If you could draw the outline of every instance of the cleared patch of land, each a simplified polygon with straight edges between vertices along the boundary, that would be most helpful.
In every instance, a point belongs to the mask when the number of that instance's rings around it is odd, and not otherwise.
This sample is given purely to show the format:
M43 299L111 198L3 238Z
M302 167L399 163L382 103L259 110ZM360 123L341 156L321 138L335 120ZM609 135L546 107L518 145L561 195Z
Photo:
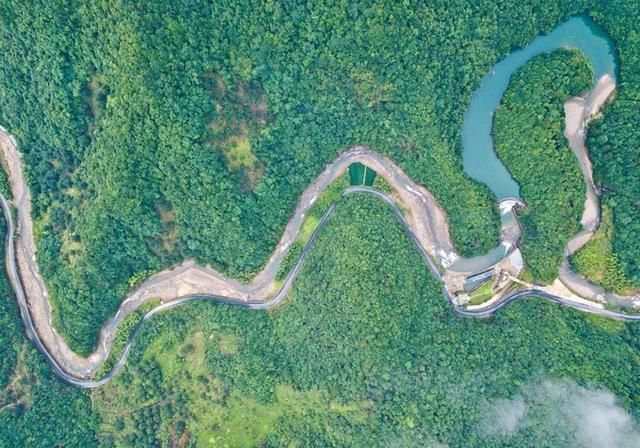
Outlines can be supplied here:
M241 190L246 192L252 190L264 173L265 166L258 158L252 146L252 140L268 122L269 117L266 101L259 87L255 85L246 85L241 83L234 89L228 88L222 78L216 75L209 75L206 79L214 104L214 116L208 126L209 130L208 143L221 151L226 161L228 169L237 175Z

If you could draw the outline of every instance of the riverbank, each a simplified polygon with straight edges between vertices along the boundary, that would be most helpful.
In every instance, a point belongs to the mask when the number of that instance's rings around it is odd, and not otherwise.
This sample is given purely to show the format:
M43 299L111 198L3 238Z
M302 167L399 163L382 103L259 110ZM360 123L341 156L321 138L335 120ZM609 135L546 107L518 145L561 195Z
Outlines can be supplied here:
M595 302L632 306L640 306L640 294L629 296L623 296L606 291L603 287L593 284L584 277L572 271L569 258L588 243L601 225L601 211L599 194L593 179L593 168L586 143L588 122L598 116L605 103L610 100L616 89L615 79L609 75L605 75L598 80L593 90L584 96L572 98L565 103L565 135L573 152L577 159L585 180L586 192L583 215L581 221L582 231L569 240L565 248L563 260L559 274L559 279L569 290L578 295Z
M585 180L586 190L586 195L583 214L581 222L584 229L592 232L596 230L599 225L600 208L598 194L593 179L593 169L586 144L587 126L588 122L596 116L602 107L615 91L616 85L614 78L608 74L598 80L593 90L586 97L575 97L567 101L564 106L565 114L565 129L564 134L571 148L577 159Z

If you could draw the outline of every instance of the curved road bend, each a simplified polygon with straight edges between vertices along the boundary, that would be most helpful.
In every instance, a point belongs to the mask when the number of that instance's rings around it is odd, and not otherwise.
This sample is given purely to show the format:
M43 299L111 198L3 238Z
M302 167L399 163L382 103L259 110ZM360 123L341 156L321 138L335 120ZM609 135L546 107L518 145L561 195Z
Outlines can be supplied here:
M409 211L403 222L411 228L412 236L437 265L446 267L449 260L460 258L452 244L445 212L427 189L415 183L389 158L363 147L354 147L343 152L304 191L274 251L261 272L247 286L207 267L199 266L192 261L185 261L180 265L153 275L126 296L114 316L106 322L100 331L97 349L87 357L82 357L70 349L65 340L54 328L46 287L36 261L36 250L31 219L31 202L29 189L24 179L20 155L13 141L6 132L0 132L0 149L3 153L17 214L16 221L18 238L12 251L20 278L20 284L29 307L31 321L45 347L61 368L73 377L86 379L94 375L108 356L118 326L127 315L149 300L173 301L178 297L215 295L249 303L266 302L279 291L275 278L288 249L298 236L305 217L319 195L354 162L364 163L379 173L394 190L393 200Z
M349 188L344 194L362 193L373 194L388 204L411 238L434 276L442 282L439 267L453 269L468 262L456 253L451 241L445 213L429 191L414 182L387 157L363 147L354 147L342 153L304 192L276 248L264 268L249 285L243 285L211 269L188 262L154 275L125 297L116 314L101 330L98 348L87 358L82 358L70 349L52 325L47 292L36 262L36 249L32 230L30 193L23 177L20 155L13 138L0 128L0 147L3 153L16 208L19 238L14 240L15 231L9 206L5 198L0 196L8 227L6 245L7 271L16 294L27 333L58 375L64 380L79 387L97 387L108 381L123 365L139 327L153 315L192 300L207 300L254 309L266 309L277 305L288 292L317 233L322 229L333 212L334 204L330 207L307 243L281 288L276 291L275 277L290 245L295 241L305 216L320 193L352 163L361 162L371 167L384 177L395 191L393 199L379 191L362 187ZM516 292L480 309L469 310L454 305L455 312L466 317L486 317L516 299L532 296L541 297L556 303L603 316L628 320L640 319L638 315L604 309L594 304L582 303L533 288ZM130 313L151 297L168 301L145 314L136 327L113 369L101 380L95 381L86 379L96 372L107 358L119 323ZM615 87L615 83L607 85L604 77L583 103L584 109L574 108L573 114L566 113L566 125L570 114L584 124L567 130L567 138L585 147L576 152L588 185L590 172L584 137L584 126ZM577 282L563 269L559 278L571 289L576 289ZM493 258L488 254L471 264L478 267ZM572 239L568 247L579 239L583 245L585 240L579 235ZM513 236L503 238L501 245L512 242ZM406 219L397 204L409 210ZM578 285L594 292L594 285ZM445 297L450 299L447 289L443 287ZM508 233L503 221L503 236ZM597 199L586 203L597 205Z
M135 326L118 360L107 374L98 380L79 379L63 370L57 361L49 352L40 338L31 318L25 293L16 268L14 238L15 230L9 205L4 196L0 194L0 199L7 226L7 234L5 243L7 271L13 288L14 288L28 337L32 340L38 350L42 353L56 375L69 384L83 388L96 388L105 384L118 373L123 366L139 331L146 321L158 314L192 301L208 301L251 309L263 310L272 308L278 305L290 290L293 282L300 272L302 265L319 232L323 229L335 210L335 203L331 205L308 240L294 266L278 291L271 299L264 301L246 301L236 298L210 294L186 295L158 306L146 313ZM623 313L569 300L565 298L534 289L526 289L506 296L489 307L479 310L468 310L454 305L454 311L463 317L485 318L491 316L494 312L519 299L530 297L538 297L562 305L602 316L626 320L640 320L640 315ZM441 281L440 272L406 221L402 212L393 200L381 191L366 187L351 187L344 191L343 196L359 193L374 195L387 203L419 251L433 275Z

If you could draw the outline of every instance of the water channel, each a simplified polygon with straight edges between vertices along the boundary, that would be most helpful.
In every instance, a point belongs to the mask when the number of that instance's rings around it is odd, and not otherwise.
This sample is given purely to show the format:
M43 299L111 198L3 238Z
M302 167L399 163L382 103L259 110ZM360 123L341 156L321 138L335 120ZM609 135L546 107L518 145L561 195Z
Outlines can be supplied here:
M594 72L594 82L606 73L615 77L616 65L615 47L601 28L586 16L574 16L557 27L547 35L538 36L526 47L512 51L507 57L496 64L483 78L479 87L475 90L465 116L462 129L463 151L463 164L465 172L474 179L488 186L499 201L506 198L515 198L520 199L518 186L502 163L495 154L492 137L493 115L499 105L513 73L515 71L537 55L551 52L559 48L568 48L580 50L591 62Z

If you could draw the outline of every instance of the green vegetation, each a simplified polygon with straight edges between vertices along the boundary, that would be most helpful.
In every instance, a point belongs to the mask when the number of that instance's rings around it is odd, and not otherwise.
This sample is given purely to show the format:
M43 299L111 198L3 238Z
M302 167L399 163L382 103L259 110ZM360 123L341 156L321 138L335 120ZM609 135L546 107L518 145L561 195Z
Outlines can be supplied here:
M194 2L186 9L165 1L150 4L61 1L28 3L12 0L5 2L1 12L0 120L18 139L31 180L41 268L54 303L55 324L74 349L87 353L94 347L98 329L116 309L132 277L142 272L153 272L191 256L234 277L249 279L267 260L302 190L342 149L361 143L389 155L414 179L428 186L446 209L456 245L464 255L484 253L498 242L498 217L489 193L462 175L460 156L460 124L474 88L493 63L575 12L587 11L619 41L624 79L634 80L634 71L634 12L619 14L617 8L636 8L634 2L577 2L507 1L497 8L490 2L458 3L444 7L387 2L336 7L318 1L310 5L278 3L255 6L238 1ZM626 273L634 269L630 250L639 220L630 219L633 207L611 205L619 232L613 246ZM627 126L607 124L613 139L594 146L624 159L619 167L633 166L633 151L622 151L629 139L617 137ZM635 112L631 82L609 119L611 123L628 122ZM604 156L595 159L603 174Z
M602 286L607 290L616 292L625 295L631 295L634 291L633 285L621 269L616 255L613 251L614 231L610 210L605 206L602 211L602 222L600 227L589 242L580 250L571 257L570 262L573 268L578 272L584 275L591 281Z
M0 276L0 448L27 447L38 447L47 448L52 446L79 447L96 446L95 434L97 417L92 411L90 398L87 392L62 384L53 374L49 366L27 338L19 316L19 310L8 280L3 270ZM4 240L6 228L5 220L0 215L0 239ZM4 245L0 245L0 258L4 259Z
M358 195L341 199L334 216L319 237L290 296L282 306L267 313L205 303L195 303L155 317L142 330L124 370L108 385L91 393L95 414L91 414L87 393L72 389L50 378L50 370L24 341L20 346L32 354L27 362L15 362L16 366L40 365L37 382L15 392L28 410L16 416L7 409L0 411L0 446L49 446L62 440L65 446L94 446L94 433L102 446L303 446L351 446L386 443L418 447L442 442L455 447L507 447L551 445L578 446L564 425L528 425L509 438L483 431L488 401L512 397L521 386L542 378L572 378L580 384L609 388L635 417L640 416L638 404L640 364L636 352L640 346L640 325L610 321L534 300L514 304L488 321L458 318L441 298L439 286L387 206L372 196ZM386 272L385 282L370 282L375 272ZM373 219L355 220L365 212ZM23 341L21 330L13 337Z
M233 277L249 278L267 261L302 191L341 150L359 143L387 154L417 181L427 185L446 209L457 247L466 255L484 253L498 243L498 217L490 193L462 174L460 127L474 88L494 62L577 11L575 5L510 0L497 9L491 2L458 3L444 7L393 2L343 4L279 2L257 5L241 1L191 2L188 7L169 2L135 3L120 1L111 3L64 0L30 3L8 0L0 9L0 51L3 55L0 77L0 120L17 138L30 174L39 247L38 260L53 302L55 324L74 349L89 352L96 342L97 329L112 315L128 288L129 279L141 272L156 271L190 256Z
M265 166L257 157L253 150L251 142L267 124L270 119L266 101L259 85L254 82L247 83L240 81L237 86L228 87L220 76L206 74L204 83L214 102L214 109L210 119L206 144L213 149L221 150L225 158L228 169L235 174L241 192L246 193L253 190L265 171Z
M471 299L469 303L472 305L478 305L483 303L490 299L493 295L493 285L494 279L492 278L487 281L474 290L470 295Z
M358 194L343 199L310 254L292 294L280 308L264 313L204 303L193 304L157 317L143 331L125 370L111 383L94 393L94 404L101 417L100 438L103 445L175 445L252 447L309 446L432 446L440 442L455 447L580 446L564 425L531 424L510 438L485 433L481 427L487 412L486 402L513 396L521 386L542 378L572 378L581 385L608 387L635 416L640 415L638 404L640 362L637 357L638 325L624 325L534 300L516 303L488 321L459 318L441 298L440 288L387 206L375 198ZM370 282L371 275L385 271L384 282ZM353 219L366 213L373 218L364 221Z
M122 321L117 328L112 344L110 354L100 369L95 375L95 378L100 378L110 371L120 357L129 339L131 338L136 327L147 312L156 307L160 302L158 299L147 302L135 310L125 318Z
M385 179L384 177L380 176L376 176L374 179L372 187L390 195L394 190L391 186Z
M339 177L322 192L317 198L305 217L299 234L295 241L293 242L280 267L276 278L279 282L284 279L294 267L301 254L304 247L315 230L320 221L331 205L340 199L343 192L349 185L349 181L345 175Z
M515 73L495 115L494 132L496 151L521 187L521 194L529 207L519 212L523 230L522 245L525 262L534 279L549 284L557 277L564 247L569 239L579 231L585 192L584 180L575 156L572 152L564 135L564 101L589 90L592 82L592 73L586 59L577 51L559 50L551 54L539 56Z
M127 290L153 272L190 257L237 278L248 279L267 261L305 187L345 148L363 144L392 158L411 178L427 186L446 209L455 244L464 255L483 254L499 241L498 215L489 192L462 174L460 127L473 91L495 61L576 13L587 12L615 39L620 60L620 92L601 120L591 125L589 143L615 231L606 238L621 272L634 284L639 284L640 180L637 168L640 148L640 43L638 3L621 0L554 2L530 0L455 2L247 2L243 0L155 2L54 0L5 1L0 6L0 123L18 138L32 192L39 264L51 294L56 328L80 352L92 351L100 326L113 314ZM271 312L256 312L205 303L192 304L158 316L144 327L123 372L104 388L89 393L63 385L28 342L5 277L0 275L0 447L183 446L415 446L488 447L575 446L580 442L565 428L534 422L507 438L480 430L490 401L512 397L523 385L545 378L570 378L583 386L607 387L636 419L640 417L640 325L608 321L534 300L516 303L486 321L456 317L415 249L384 203L366 195L342 199L285 303ZM537 281L555 276L562 245L576 228L582 204L583 180L562 136L562 101L589 88L589 71L581 57L560 52L534 60L515 75L496 119L497 152L518 179L530 209L523 214L526 268ZM348 182L345 177L316 202L282 269L286 273L319 219ZM138 315L124 323L115 345L121 348ZM602 259L585 256L585 269L597 274ZM384 190L389 186L378 175L373 185ZM618 275L609 277L613 288L621 285Z
M0 176L0 193L6 197L9 201L12 197L7 177L4 174Z
M618 75L618 91L615 101L603 109L603 118L590 125L588 144L594 167L594 177L596 182L603 185L603 196L604 204L611 209L614 228L613 251L620 268L635 287L640 287L640 264L637 259L640 248L640 208L637 201L640 196L640 170L638 170L638 161L640 157L640 127L632 124L640 123L640 84L638 80L640 76L640 36L637 32L638 4L621 0L603 2L592 15L613 38L616 44L620 63L620 71Z

